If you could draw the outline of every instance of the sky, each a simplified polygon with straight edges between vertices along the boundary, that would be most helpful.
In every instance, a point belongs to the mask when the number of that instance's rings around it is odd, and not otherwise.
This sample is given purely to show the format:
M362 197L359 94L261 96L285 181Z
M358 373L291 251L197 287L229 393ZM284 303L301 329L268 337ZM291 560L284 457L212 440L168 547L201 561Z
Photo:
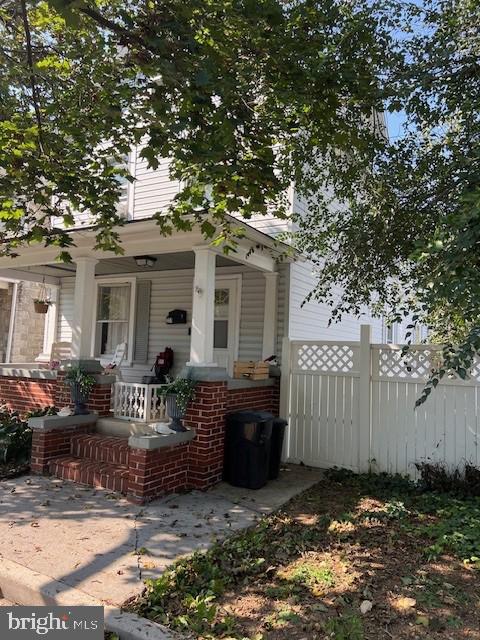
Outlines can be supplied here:
M399 138L403 136L403 126L405 122L406 116L403 111L398 111L400 112L388 113L385 114L388 128L389 137L392 141Z

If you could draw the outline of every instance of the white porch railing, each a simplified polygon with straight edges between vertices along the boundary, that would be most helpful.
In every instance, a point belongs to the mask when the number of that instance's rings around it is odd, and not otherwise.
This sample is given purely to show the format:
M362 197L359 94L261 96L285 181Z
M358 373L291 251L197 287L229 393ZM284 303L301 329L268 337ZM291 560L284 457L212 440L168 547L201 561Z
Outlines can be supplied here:
M165 417L165 407L164 398L161 394L161 390L167 385L157 384L146 384L123 382L117 382L114 384L113 405L113 411L116 418L146 422L160 420Z

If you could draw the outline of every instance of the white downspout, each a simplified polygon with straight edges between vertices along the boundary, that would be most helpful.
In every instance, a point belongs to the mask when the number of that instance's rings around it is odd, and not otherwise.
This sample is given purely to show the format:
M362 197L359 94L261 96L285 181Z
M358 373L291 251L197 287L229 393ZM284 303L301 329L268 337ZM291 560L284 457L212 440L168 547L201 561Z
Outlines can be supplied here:
M15 320L18 294L18 283L14 281L13 285L12 300L11 307L9 328L7 342L6 355L5 359L7 363L11 363L11 358L13 342Z

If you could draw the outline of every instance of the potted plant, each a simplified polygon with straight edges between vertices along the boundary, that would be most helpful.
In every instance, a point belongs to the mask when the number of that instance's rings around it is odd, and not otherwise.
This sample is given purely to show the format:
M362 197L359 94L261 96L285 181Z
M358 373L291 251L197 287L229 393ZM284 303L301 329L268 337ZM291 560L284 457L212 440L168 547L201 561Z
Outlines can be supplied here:
M51 301L44 299L37 298L35 299L34 300L34 309L36 313L42 314L46 314L48 311L49 306L51 303Z
M166 411L168 416L172 421L169 426L173 431L182 432L186 431L182 421L185 415L188 404L195 394L195 388L196 382L190 379L179 377L170 382L162 391L166 401Z
M89 395L95 384L95 377L87 373L80 367L72 367L67 370L65 378L65 383L70 386L71 392L71 398L74 404L74 415L85 415L89 413L86 404L88 401Z

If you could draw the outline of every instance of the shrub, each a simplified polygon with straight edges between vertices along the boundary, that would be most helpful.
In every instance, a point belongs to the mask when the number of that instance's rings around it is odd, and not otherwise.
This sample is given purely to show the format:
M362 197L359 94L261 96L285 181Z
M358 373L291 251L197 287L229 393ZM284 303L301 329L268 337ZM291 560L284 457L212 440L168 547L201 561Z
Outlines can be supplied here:
M20 416L19 412L10 409L4 405L0 405L0 463L5 464L13 463L18 464L26 463L30 458L31 453L32 431L28 425L28 418L46 415L52 415L56 414L56 408L51 406L29 412L24 417Z
M424 462L415 464L421 476L420 487L425 490L446 493L452 493L467 496L480 496L480 470L472 465L466 463L464 467L449 468L445 463L431 463Z

